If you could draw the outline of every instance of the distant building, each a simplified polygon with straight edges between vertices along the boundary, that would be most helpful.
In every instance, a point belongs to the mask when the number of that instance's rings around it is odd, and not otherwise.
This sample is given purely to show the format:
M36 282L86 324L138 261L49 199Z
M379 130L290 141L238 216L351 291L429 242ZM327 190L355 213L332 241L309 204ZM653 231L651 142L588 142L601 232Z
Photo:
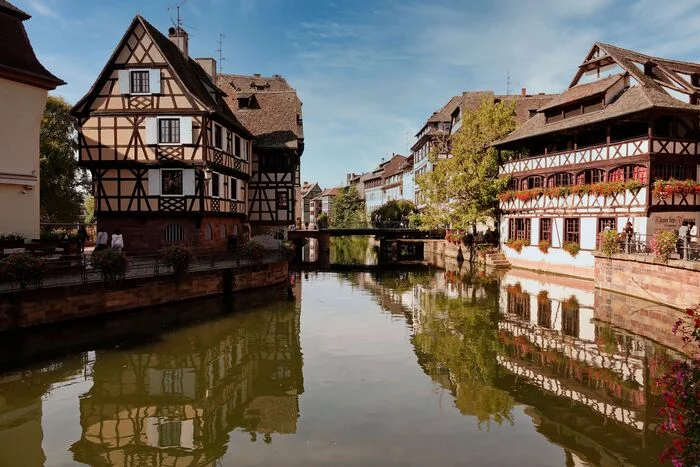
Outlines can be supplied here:
M335 187L327 189L320 193L318 197L321 202L321 213L325 214L330 216L334 201L335 197L340 193L340 188Z
M595 260L593 254L599 233L607 227L621 233L630 222L636 235L631 248L646 244L647 237L660 231L677 229L684 219L700 223L700 192L688 189L655 190L653 185L686 179L691 186L698 182L700 128L700 64L655 57L597 42L576 71L567 91L539 108L535 115L494 146L499 150L515 153L516 158L500 165L500 175L510 178L512 194L501 198L501 241L522 240L526 244L520 253L503 248L511 263L527 267L592 277ZM578 244L581 250L575 257L563 250L566 242ZM540 241L550 242L549 252L545 254L537 247Z
M253 148L251 175L248 193L248 211L253 233L268 233L272 230L284 229L290 225L295 224L300 216L300 204L296 202L300 196L300 159L304 150L304 141L302 111L302 104L295 91L282 76L264 77L258 74L250 76L223 74L217 78L217 84L226 94L226 101L236 117L255 138L255 144Z
M402 186L403 174L402 167L407 157L397 154L393 154L392 158L386 161L381 162L378 167L367 176L364 181L364 195L366 212L371 214L376 209L380 207L389 200L402 198Z
M65 83L47 70L36 58L23 23L31 16L4 0L0 0L0 123L0 158L2 165L0 176L0 204L2 211L0 218L0 233L17 233L28 239L38 239L40 232L40 161L40 125L47 98L47 92Z
M414 156L412 153L403 163L400 168L402 172L402 185L400 194L402 199L415 203L415 192L414 171L413 166Z
M309 183L305 182L301 188L301 220L302 224L309 223L311 222L311 210L312 200L319 195L323 191L317 183Z

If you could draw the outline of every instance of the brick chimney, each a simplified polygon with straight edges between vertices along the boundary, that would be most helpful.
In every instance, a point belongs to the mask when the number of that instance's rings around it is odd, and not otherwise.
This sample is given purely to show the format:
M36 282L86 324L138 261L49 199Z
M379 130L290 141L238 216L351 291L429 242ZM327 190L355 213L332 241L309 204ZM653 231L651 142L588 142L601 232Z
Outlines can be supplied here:
M186 57L188 57L188 35L185 30L180 27L170 27L168 31L168 36L171 42L173 42L183 54Z
M521 88L521 97L525 97L527 96L527 92L526 88Z

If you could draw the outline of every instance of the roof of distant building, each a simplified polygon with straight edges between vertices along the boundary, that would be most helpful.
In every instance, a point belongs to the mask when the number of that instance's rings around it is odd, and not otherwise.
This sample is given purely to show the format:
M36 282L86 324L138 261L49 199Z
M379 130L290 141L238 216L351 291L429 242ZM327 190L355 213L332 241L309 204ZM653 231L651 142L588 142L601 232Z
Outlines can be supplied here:
M49 90L66 83L51 73L40 63L35 54L23 24L31 16L5 0L0 0L0 77Z
M301 197L305 197L314 191L317 191L314 189L321 190L320 186L316 183L305 183L301 188Z
M281 75L275 75L271 77L224 74L218 76L217 83L227 94L226 101L235 114L256 138L256 146L264 148L298 148L303 140L302 104L295 91ZM247 105L242 105L241 99L248 99Z

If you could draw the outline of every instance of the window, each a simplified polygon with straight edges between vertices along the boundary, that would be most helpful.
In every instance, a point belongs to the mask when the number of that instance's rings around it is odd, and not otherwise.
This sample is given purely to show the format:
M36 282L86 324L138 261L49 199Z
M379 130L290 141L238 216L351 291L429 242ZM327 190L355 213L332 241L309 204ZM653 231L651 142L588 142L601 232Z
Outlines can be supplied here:
M162 118L158 120L159 137L158 141L160 143L180 143L180 118Z
M213 143L214 147L221 149L223 148L222 128L221 125L214 123L213 126Z
M234 200L238 198L238 180L232 177L231 177L229 182L230 198Z
M568 186L571 185L571 174L567 173L559 173L553 175L549 177L548 182L548 187Z
M603 182L605 178L605 174L604 171L597 169L590 169L580 172L576 177L576 185L580 185L596 183Z
M182 170L178 169L161 169L161 195L183 195L183 177Z
M158 433L159 447L169 447L180 446L181 432L181 421L169 421L167 422L161 422L158 426Z
M633 179L645 184L647 180L647 170L645 166L637 165L628 165L612 169L609 173L608 180L611 181L623 181L622 182Z
M507 189L510 190L517 190L518 184L518 179L516 178L510 178L508 182Z
M570 299L562 302L562 330L563 334L575 337L579 337L579 319L580 311L578 303L575 299Z
M288 209L288 195L286 191L278 191L276 197L276 208L279 209Z
M653 180L667 180L671 179L682 180L689 180L687 179L695 180L696 176L696 170L695 166L688 166L673 164L662 164L653 166Z
M580 243L579 218L568 218L564 220L564 241L569 242Z
M217 173L213 172L211 175L211 196L214 197L219 197L220 195L220 175Z
M149 73L146 69L146 71L130 71L130 90L132 94L150 94L150 88Z
M546 293L544 294L541 293L538 297L538 308L537 325L543 328L551 329L552 325L551 321L552 309L552 301L547 297Z
M508 313L518 316L521 320L530 321L530 295L526 293L516 289L507 291L508 303Z
M205 225L204 234L205 240L209 241L213 239L213 229L212 224L208 223Z
M223 240L227 239L227 228L226 224L221 224L220 227L220 238Z
M165 227L164 234L164 239L166 243L175 242L180 242L184 240L184 232L182 226L175 224L171 224Z
M183 369L167 369L162 371L161 386L161 394L183 394L183 389L182 385L183 381Z
M551 245L552 239L552 218L541 218L540 221L540 241L548 241Z
M527 245L530 245L531 220L524 218L516 218L510 219L509 230L509 240L524 240Z
M541 176L531 176L526 178L525 178L522 183L522 189L526 189L541 188L543 184L543 177Z
M239 136L235 136L235 150L234 155L238 157L241 157L241 139Z

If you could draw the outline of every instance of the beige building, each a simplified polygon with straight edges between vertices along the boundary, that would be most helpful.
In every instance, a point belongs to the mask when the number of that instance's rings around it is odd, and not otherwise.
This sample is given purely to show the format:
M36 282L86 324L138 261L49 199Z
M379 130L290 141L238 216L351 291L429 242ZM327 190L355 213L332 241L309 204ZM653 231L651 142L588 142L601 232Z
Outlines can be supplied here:
M30 16L4 0L0 0L0 103L0 173L0 233L18 233L29 239L38 239L40 227L39 162L39 130L48 92L65 83L46 70L36 58L23 24Z

